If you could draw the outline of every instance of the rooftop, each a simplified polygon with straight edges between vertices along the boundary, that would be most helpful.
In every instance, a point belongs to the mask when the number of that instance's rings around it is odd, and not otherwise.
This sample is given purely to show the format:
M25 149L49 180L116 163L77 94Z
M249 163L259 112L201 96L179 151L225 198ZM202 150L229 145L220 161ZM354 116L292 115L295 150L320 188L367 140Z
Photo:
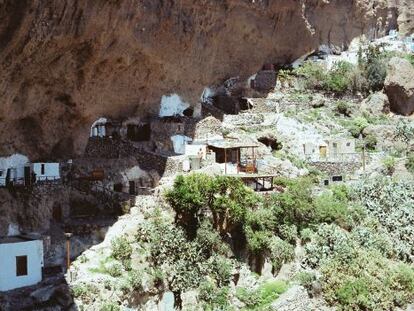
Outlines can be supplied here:
M207 145L215 148L224 149L246 148L253 148L261 146L257 143L251 140L245 139L243 141L238 139L222 139L220 140L208 140L206 143Z
M18 236L14 236L0 237L0 244L4 244L19 243L31 241L38 240L38 238L27 236L20 235Z

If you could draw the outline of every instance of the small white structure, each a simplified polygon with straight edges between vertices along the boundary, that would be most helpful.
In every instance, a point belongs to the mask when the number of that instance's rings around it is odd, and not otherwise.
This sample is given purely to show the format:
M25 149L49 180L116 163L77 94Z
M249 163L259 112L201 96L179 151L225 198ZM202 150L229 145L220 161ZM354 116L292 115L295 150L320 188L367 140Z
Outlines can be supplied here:
M191 106L189 104L185 102L184 102L180 96L176 94L172 94L167 96L162 96L161 100L161 104L159 113L159 117L163 117L174 116L178 115L183 116L184 111Z
M316 162L321 161L332 161L336 162L338 161L342 162L351 161L359 158L355 151L355 139L349 139L338 137L340 138L329 138L322 142L317 143L307 142L303 144L303 152L307 160Z
M108 121L106 118L100 118L93 123L91 127L90 137L104 137L107 135L106 130L106 125Z
M174 152L177 154L185 154L185 147L188 142L192 141L192 139L191 138L184 135L175 135L170 137L173 144Z
M59 180L60 178L60 174L59 163L33 163L32 167L33 171L34 175L35 173L36 182L47 181Z
M201 159L206 159L207 151L207 145L201 143L199 144L195 142L192 144L188 144L188 142L185 146L185 155L191 157L191 156L195 157L199 157Z
M17 236L11 237L0 238L0 291L7 291L27 286L35 285L42 280L43 254L43 242L44 241L21 236Z
M0 158L0 187L6 186L8 182L14 184L24 184L25 171L25 167L28 167L30 171L29 159L25 156L20 154L16 154L6 157Z

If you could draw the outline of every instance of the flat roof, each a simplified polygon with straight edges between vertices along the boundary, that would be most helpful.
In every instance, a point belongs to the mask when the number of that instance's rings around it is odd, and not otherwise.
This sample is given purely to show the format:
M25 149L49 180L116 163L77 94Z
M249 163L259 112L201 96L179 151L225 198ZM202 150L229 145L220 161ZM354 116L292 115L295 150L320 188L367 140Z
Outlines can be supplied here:
M236 139L223 139L221 140L210 140L206 142L207 145L215 148L224 149L247 148L251 148L261 146L259 144L252 141L243 141Z
M0 244L5 244L18 243L32 241L38 240L40 239L33 238L26 236L10 236L6 237L0 237Z

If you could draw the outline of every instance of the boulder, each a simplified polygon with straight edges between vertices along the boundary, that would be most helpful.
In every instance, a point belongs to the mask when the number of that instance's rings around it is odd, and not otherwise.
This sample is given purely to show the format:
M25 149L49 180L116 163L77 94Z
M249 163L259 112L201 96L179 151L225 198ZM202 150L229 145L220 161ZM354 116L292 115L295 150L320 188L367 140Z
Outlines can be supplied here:
M385 91L388 97L390 103L390 107L393 112L406 116L411 115L414 111L414 67L408 60L396 57L394 57L389 61L387 76L385 82Z
M390 104L387 95L381 92L378 92L373 94L364 100L362 101L361 106L360 108L362 112L367 112L374 115L380 115L384 113L389 113L390 109Z

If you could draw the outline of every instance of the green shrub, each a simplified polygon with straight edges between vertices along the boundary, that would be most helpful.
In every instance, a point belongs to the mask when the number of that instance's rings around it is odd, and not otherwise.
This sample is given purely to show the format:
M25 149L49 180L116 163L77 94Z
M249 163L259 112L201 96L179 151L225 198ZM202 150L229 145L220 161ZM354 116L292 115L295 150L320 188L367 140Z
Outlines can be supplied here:
M338 94L344 94L351 90L352 82L352 77L354 66L346 61L341 61L334 64L333 68L329 71L326 77L322 86L324 90Z
M296 245L296 239L298 238L298 234L297 227L293 224L294 225L284 224L280 224L277 228L278 234L280 238L293 245Z
M358 60L359 66L368 82L369 90L374 92L379 91L383 88L386 74L387 63L390 57L384 50L383 46L379 46L369 45L368 47L359 51L359 58Z
M307 61L303 63L304 64L293 71L296 75L304 78L305 83L305 87L309 89L321 89L323 84L326 78L326 70L321 64L310 61Z
M414 156L413 154L409 154L411 155L408 155L406 164L405 165L407 169L410 173L414 174Z
M315 273L304 271L302 271L296 274L295 278L299 283L301 285L304 287L309 291L312 289L312 286L315 281L316 281L316 277Z
M176 221L186 230L188 235L191 239L195 237L200 220L203 220L206 212L210 211L212 215L213 227L222 234L230 232L236 227L242 224L247 210L254 207L260 201L260 197L250 189L246 187L240 179L223 176L212 177L204 174L191 174L187 176L178 176L175 181L173 189L166 193L166 198L168 202L177 213Z
M414 299L414 269L408 265L395 263L386 259L377 253L359 250L355 257L345 265L335 257L321 267L322 276L322 286L324 297L330 304L338 306L338 310L394 310L398 305L403 307Z
M357 138L361 135L363 130L367 127L369 126L369 124L367 120L363 117L357 117L345 125L349 128L348 129L353 137Z
M204 310L227 310L230 305L229 302L229 287L217 287L213 282L209 281L205 281L200 284L199 291L199 299L205 303Z
M309 228L304 228L300 233L300 237L302 241L303 244L307 243L311 241L312 233L313 235L313 230Z
M349 227L349 218L348 201L344 200L338 200L333 194L326 192L318 196L315 200L315 221L318 223L335 223L342 227Z
M364 139L364 142L367 149L373 151L371 150L375 150L378 142L376 136L369 134L370 135L366 135Z
M342 101L338 101L335 108L336 112L345 116L349 117L351 113L351 107L348 102L344 101L340 100Z
M123 267L127 270L131 270L131 263L132 247L125 236L117 238L115 238L111 243L111 247L112 251L111 256L122 263Z
M394 173L395 169L396 162L395 158L391 156L388 156L382 160L382 163L388 175L392 175Z
M294 247L290 244L277 237L272 237L269 243L270 255L270 259L272 263L273 268L277 271L279 271L283 264L293 261L295 257L295 251Z
M283 293L288 289L288 285L286 282L278 280L279 281L270 281L263 284L256 289L249 289L240 287L236 288L236 297L245 304L248 310L264 310Z
M123 266L122 264L115 261L115 262L110 263L105 266L106 270L107 273L111 276L116 278L117 277L121 276L123 273Z
M111 302L105 301L107 302L103 302L99 309L101 311L120 311L121 309L121 308L118 303Z

